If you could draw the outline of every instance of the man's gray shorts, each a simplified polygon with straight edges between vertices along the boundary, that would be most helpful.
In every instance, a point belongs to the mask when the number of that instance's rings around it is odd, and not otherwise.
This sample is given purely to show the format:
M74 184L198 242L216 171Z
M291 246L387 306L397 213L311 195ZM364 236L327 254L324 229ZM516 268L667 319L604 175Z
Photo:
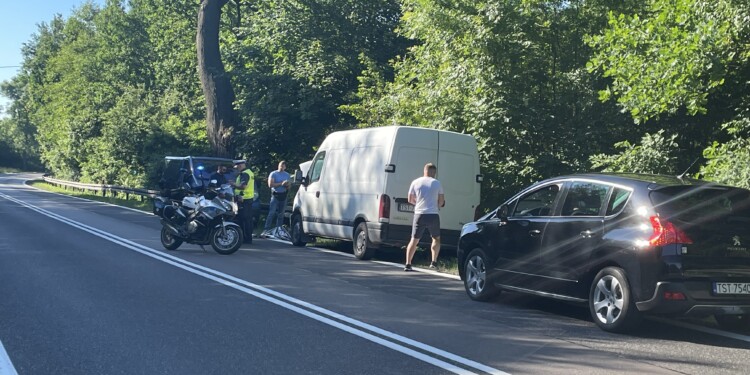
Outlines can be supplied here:
M412 238L420 239L426 229L429 232L431 237L440 237L440 219L439 214L415 214L414 217L412 229Z

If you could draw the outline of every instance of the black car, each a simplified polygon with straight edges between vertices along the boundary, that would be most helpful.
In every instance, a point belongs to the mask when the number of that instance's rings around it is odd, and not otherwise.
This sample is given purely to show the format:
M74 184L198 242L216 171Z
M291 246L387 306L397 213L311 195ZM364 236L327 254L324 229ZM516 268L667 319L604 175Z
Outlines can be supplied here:
M706 316L714 315L720 326L730 329L750 329L750 194L748 190L673 176L632 174L580 174L549 179L530 186L482 218L463 227L458 252L459 271L469 297L481 301L490 299L502 290L521 292L573 302L587 303L594 321L605 331L622 332L635 327L643 314Z

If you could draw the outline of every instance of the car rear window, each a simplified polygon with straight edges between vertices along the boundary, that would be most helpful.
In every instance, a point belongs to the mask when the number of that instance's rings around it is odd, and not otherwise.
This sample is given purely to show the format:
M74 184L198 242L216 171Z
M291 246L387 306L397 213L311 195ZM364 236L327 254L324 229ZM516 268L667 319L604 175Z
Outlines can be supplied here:
M651 192L650 197L658 213L667 218L677 218L688 222L709 221L721 218L750 222L750 191L742 189L699 185L700 186L677 186L664 188Z

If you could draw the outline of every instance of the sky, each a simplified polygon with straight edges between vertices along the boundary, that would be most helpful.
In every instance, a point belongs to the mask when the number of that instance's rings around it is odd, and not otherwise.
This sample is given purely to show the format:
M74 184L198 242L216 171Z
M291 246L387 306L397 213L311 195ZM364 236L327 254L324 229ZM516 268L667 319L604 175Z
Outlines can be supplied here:
M19 69L15 66L20 66L22 61L21 51L22 45L30 40L32 35L38 30L38 25L42 23L49 23L53 18L55 14L61 14L65 19L71 14L72 10L79 7L86 0L0 0L0 48L0 82L8 80L17 74ZM10 102L0 94L0 107L6 107ZM102 5L105 0L93 0L93 2Z

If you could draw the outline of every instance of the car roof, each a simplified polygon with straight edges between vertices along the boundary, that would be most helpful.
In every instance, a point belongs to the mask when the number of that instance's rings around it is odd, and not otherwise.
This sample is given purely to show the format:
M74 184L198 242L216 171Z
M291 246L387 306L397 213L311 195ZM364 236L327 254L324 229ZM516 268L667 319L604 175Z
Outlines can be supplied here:
M656 189L669 186L688 186L709 184L712 182L696 179L669 175L630 173L580 173L552 178L544 181L550 181L568 179L591 179L606 182L634 186L632 185L646 186L652 189Z

